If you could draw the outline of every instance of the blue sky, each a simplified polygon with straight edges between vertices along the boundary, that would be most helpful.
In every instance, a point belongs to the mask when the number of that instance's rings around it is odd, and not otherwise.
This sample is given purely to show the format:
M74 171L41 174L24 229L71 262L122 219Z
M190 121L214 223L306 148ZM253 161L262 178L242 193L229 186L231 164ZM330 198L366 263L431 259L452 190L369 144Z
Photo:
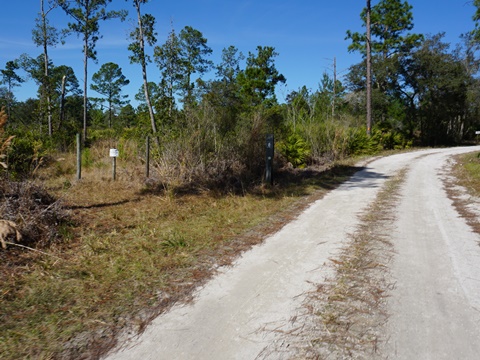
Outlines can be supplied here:
M177 34L184 26L189 25L202 32L213 51L211 60L218 64L223 49L233 44L246 55L250 52L254 52L257 46L273 46L279 54L275 61L277 69L288 79L286 85L277 89L277 96L282 102L288 93L304 85L313 90L317 89L323 72L333 73L333 58L337 59L337 71L340 79L350 66L360 61L360 55L347 52L349 41L345 40L346 30L361 31L360 13L365 4L364 0L189 0L166 1L152 0L144 7L144 11L153 14L157 21L158 44L163 44L171 28L172 21ZM414 32L425 34L446 33L445 40L454 44L458 42L461 34L470 31L474 26L472 19L474 8L470 0L410 0L409 4L413 6ZM117 20L102 22L99 28L104 37L97 42L98 63L89 62L89 80L104 62L118 63L131 83L123 89L135 106L134 97L141 85L141 71L138 65L129 64L127 34L134 26L134 11L130 1L113 0L110 9L129 9L129 20L123 23ZM25 52L34 58L42 53L33 43L31 33L40 8L40 0L3 1L0 17L0 68L4 68L7 61L15 59ZM76 36L66 37L66 43L50 50L50 55L55 65L67 65L73 68L79 81L83 82L82 44ZM21 101L36 96L36 87L31 80L14 90L15 97ZM49 16L50 23L60 29L64 28L69 20L61 9L55 9ZM149 67L149 81L159 81L159 72L153 62ZM99 96L90 89L88 95ZM373 7L379 0L372 0Z

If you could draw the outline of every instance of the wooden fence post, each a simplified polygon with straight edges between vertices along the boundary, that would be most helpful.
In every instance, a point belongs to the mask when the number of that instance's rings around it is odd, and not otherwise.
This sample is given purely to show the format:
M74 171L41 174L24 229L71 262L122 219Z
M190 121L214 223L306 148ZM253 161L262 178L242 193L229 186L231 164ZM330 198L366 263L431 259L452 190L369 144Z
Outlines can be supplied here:
M80 135L78 132L76 136L77 148L77 180L80 180L81 178L81 142Z

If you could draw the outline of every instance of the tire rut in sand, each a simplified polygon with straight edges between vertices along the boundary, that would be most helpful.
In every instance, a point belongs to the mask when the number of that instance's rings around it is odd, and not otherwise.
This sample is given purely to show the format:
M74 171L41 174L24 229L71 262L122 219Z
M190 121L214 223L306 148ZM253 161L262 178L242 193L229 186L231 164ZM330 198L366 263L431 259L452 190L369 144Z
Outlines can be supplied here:
M393 256L393 246L389 239L395 217L395 212L400 190L406 176L407 168L404 168L384 184L374 201L361 216L360 224L350 236L348 243L337 258L330 259L335 275L324 283L318 285L316 291L309 294L304 304L306 310L305 323L296 334L286 334L295 340L288 341L295 349L294 358L302 359L309 358L323 358L334 359L355 358L375 359L383 357L377 351L380 343L385 341L383 328L388 318L386 301L390 291L394 286L389 270L389 264ZM292 355L292 349L288 350Z

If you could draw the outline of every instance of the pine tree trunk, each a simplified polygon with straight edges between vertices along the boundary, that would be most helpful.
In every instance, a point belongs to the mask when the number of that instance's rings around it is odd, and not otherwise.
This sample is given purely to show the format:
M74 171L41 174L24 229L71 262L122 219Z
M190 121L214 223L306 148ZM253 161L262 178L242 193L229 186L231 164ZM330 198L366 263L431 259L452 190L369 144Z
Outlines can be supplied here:
M367 135L370 136L371 134L372 121L371 106L372 89L371 78L371 23L370 19L371 11L371 0L367 0L366 29L367 34L366 45L367 54L366 61L366 82L367 80L366 88L367 126Z
M142 71L144 90L145 97L148 109L153 133L155 141L157 146L159 146L159 140L157 136L157 130L154 115L153 108L150 99L148 87L147 72L147 68L145 58L145 46L143 28L142 20L139 1L135 1L135 5L137 12L138 21L139 37L139 43L141 52L140 57Z
M61 96L60 109L60 117L58 126L57 130L60 131L61 128L64 121L65 113L65 87L66 77L65 74L62 78Z
M48 131L49 136L52 136L52 114L50 92L50 88L48 62L49 62L48 51L47 36L46 15L44 9L44 0L41 0L41 8L42 24L43 40L43 44L45 67L44 75L45 77L45 83L44 83L46 95L47 107Z
M84 47L85 45L84 54L84 88L83 109L83 144L85 145L87 138L87 75L88 53L88 46L87 39L85 39L85 42Z

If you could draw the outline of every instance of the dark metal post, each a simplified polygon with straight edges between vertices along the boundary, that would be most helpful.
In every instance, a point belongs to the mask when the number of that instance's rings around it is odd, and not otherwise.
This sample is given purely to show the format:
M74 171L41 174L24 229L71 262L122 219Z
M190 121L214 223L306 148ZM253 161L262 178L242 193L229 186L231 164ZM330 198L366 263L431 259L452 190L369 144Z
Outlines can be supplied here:
M266 166L265 179L266 183L273 184L272 167L273 169L274 148L274 135L272 134L267 134L266 137Z

